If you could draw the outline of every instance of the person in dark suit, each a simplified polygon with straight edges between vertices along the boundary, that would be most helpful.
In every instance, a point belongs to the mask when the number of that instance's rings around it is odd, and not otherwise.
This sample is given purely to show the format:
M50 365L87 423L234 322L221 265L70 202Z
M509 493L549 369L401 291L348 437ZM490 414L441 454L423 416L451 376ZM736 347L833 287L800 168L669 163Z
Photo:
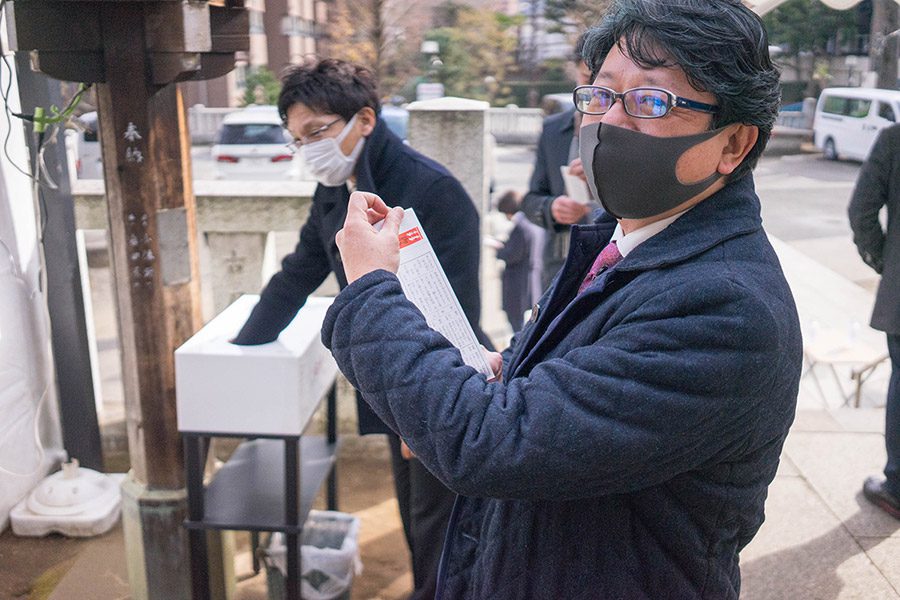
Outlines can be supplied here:
M548 287L566 259L568 247L570 225L585 222L592 207L573 200L567 194L560 167L568 164L572 173L583 176L583 171L578 153L578 130L580 126L580 116L574 108L552 115L545 120L537 148L534 167L528 191L523 200L521 209L531 222L545 229L547 233L544 244L542 275L542 291ZM583 34L575 44L572 59L577 86L590 83L591 73L581 56L584 40Z
M848 209L849 218L856 246L864 262L882 276L878 289L870 324L872 328L885 332L892 366L886 405L886 437L887 462L884 471L885 479L870 477L864 482L863 491L866 498L889 514L900 520L900 123L881 130L868 158L861 168ZM883 228L879 220L879 213L883 206L887 208L887 229Z
M343 289L348 283L334 236L344 223L351 189L376 193L390 199L395 206L414 209L474 331L485 345L491 345L479 327L479 218L475 206L459 182L444 167L412 149L393 134L379 116L380 104L374 75L365 67L327 58L315 64L291 67L285 74L277 106L308 168L318 181L308 219L301 228L297 248L283 259L282 270L273 276L261 294L259 302L233 342L250 345L271 342L289 324L308 297L333 272ZM357 394L360 434L389 433L396 491L406 538L411 552L416 600L433 599L439 557L454 495L425 469L420 462L405 452L398 437L368 407Z
M504 261L505 266L501 279L502 308L506 314L514 333L520 331L523 325L524 313L533 305L530 290L530 275L532 271L532 248L535 240L532 231L533 226L519 210L521 203L520 195L510 189L497 200L497 209L507 217L514 225L506 241L497 251L497 258Z

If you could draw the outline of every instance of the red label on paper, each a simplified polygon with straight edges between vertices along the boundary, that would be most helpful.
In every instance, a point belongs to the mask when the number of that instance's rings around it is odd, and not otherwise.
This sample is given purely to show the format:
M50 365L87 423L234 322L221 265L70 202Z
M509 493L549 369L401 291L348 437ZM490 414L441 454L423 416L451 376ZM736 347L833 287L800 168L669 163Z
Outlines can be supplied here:
M400 249L420 241L424 238L423 237L418 227L400 233L398 237L399 239L399 245Z

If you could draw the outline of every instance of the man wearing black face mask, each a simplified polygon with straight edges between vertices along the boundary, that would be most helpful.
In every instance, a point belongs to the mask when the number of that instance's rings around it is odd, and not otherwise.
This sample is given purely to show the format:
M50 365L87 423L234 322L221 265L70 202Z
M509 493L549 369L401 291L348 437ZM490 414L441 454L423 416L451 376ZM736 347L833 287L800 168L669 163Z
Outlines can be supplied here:
M762 225L751 172L769 137L779 106L778 70L769 59L767 37L760 19L738 0L615 0L603 21L588 33L583 53L594 74L593 84L575 91L575 105L584 115L579 150L589 182L607 213L592 224L572 227L569 257L532 318L503 353L489 355L503 379L496 383L464 366L457 351L431 329L404 296L395 275L399 213L372 194L354 194L338 241L350 283L327 314L322 335L342 370L427 467L460 496L453 513L442 560L441 598L738 598L740 590L739 553L762 525L765 495L794 415L802 360L799 321L790 291ZM369 222L382 216L387 223L377 232Z
M344 220L351 188L390 197L393 206L414 208L469 322L484 345L491 344L479 328L480 301L478 276L479 254L479 218L473 203L459 182L443 167L412 149L393 134L379 116L380 107L374 75L367 68L339 60L325 59L315 64L291 67L283 76L278 108L305 163L319 183L315 191L309 216L302 228L296 250L283 259L282 270L273 276L261 294L260 301L233 342L244 345L272 342L330 273L334 273L342 289L348 283L334 237ZM434 597L438 558L455 496L403 447L400 439L357 397L360 434L389 433L395 485L404 531L412 556L414 588L411 600L429 600Z

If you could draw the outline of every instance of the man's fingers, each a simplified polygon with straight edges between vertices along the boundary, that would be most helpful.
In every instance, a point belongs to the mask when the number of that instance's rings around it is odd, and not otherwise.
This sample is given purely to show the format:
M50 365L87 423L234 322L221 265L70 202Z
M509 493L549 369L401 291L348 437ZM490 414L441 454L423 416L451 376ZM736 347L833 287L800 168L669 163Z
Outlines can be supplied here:
M404 211L401 207L392 207L385 218L385 222L382 231L386 230L390 232L391 234L396 236L399 232L400 225L403 219Z
M574 176L576 176L585 181L586 181L586 176L581 159L577 157L569 166L569 173Z
M336 242L340 251L347 282L351 283L368 273L378 269L382 269L395 273L398 268L399 258L398 254L399 246L398 232L403 213L402 209L390 209L383 200L374 194L363 192L354 192L349 198L344 228L336 234ZM373 222L384 218L384 225L378 232Z
M561 196L555 200L551 207L551 213L553 217L558 223L565 224L572 224L578 222L590 211L590 207L572 200L567 197Z
M399 228L404 216L404 210L399 207L393 207L388 209L388 213L384 216L377 219L372 225L381 221L381 225L377 228L380 234L386 231L388 235L395 236L399 235Z
M573 201L567 196L563 195L556 198L551 205L551 213L553 217L558 223L567 224L571 224L571 205Z
M415 458L414 454L405 442L405 441L401 440L401 455L403 459L408 460Z
M390 209L378 195L368 192L356 191L351 194L348 207L353 208L365 213L369 210L373 210L384 218Z
M369 223L373 225L378 222L384 219L384 215L379 214L378 212L373 209L369 208L366 212Z
M496 352L492 352L488 350L482 345L480 345L481 351L492 371L494 375L487 380L490 382L497 381L500 379L502 372L503 359L501 354Z

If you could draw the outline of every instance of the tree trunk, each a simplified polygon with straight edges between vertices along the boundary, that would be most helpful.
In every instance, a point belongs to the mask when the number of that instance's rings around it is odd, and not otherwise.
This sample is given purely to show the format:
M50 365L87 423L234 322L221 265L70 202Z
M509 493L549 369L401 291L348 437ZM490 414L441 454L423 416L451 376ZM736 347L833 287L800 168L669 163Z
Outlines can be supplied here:
M386 0L374 0L372 3L372 16L373 22L371 36L371 41L374 48L375 58L373 65L376 77L380 79L384 74L384 70L386 39L385 15L384 15Z
M898 36L894 33L898 27L898 6L894 0L873 0L873 8L870 39L870 69L877 74L877 88L897 89L898 61Z

